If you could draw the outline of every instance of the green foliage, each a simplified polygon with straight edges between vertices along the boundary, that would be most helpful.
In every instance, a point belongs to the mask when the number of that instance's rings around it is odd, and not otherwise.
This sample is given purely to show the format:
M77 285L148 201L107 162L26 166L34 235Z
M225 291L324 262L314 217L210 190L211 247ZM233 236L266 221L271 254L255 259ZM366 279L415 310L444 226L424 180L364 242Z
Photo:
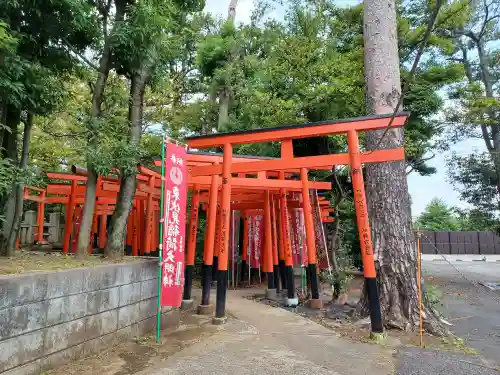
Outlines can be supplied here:
M443 200L434 198L426 207L424 212L418 217L414 226L419 229L433 231L456 231L460 229L458 220L453 211Z
M353 277L351 272L355 269L352 259L351 255L346 248L336 250L336 258L337 262L338 270L332 270L331 275L328 270L323 270L320 275L321 279L329 283L333 287L334 293L334 299L338 298L340 294L347 292L350 283Z
M0 158L0 195L3 195L9 192L11 188L12 182L14 178L14 170L10 160L2 158Z
M448 206L444 201L434 198L426 207L425 211L417 218L414 224L414 229L434 231L498 231L498 223L496 219L493 215L485 213L488 210L466 209L462 209Z
M461 230L466 231L490 231L500 233L500 228L498 224L498 220L496 217L489 213L475 209L471 209L467 210L456 209L456 212Z
M442 302L443 294L440 290L430 283L425 283L424 286L424 290L425 298L428 303L432 308L436 309L437 307L442 305Z
M334 0L310 1L292 0L285 2L286 18L280 21L265 19L269 6L262 1L256 8L248 25L236 25L231 21L223 22L201 12L205 2L172 0L111 1L108 9L101 1L47 0L42 5L26 0L6 0L0 3L0 107L6 100L24 115L28 110L36 115L29 158L32 165L23 179L38 177L42 170L67 170L72 164L83 165L86 160L101 174L106 175L117 169L124 175L134 174L137 163L151 166L160 153L161 131L177 139L189 135L274 127L279 125L357 117L365 113L363 62L363 6L339 7ZM469 72L461 61L456 59L459 52L456 31L476 21L466 0L446 2L423 59L404 99L404 109L412 112L404 131L408 170L425 175L436 171L425 163L438 149L444 126L435 119L445 103L441 91L453 85L460 107L453 121L476 131L481 120L486 126L494 126L496 120L490 116L498 107L497 99L484 96L482 84L460 83ZM408 80L408 67L412 62L425 30L430 2L426 0L400 1L398 26L402 80ZM346 196L337 207L341 224L342 248L356 267L360 264L360 251L350 184L345 170L342 183ZM297 157L346 151L346 139L342 135L293 141ZM92 89L97 76L96 67L107 41L111 48L110 70L102 100L102 111L97 119L92 114ZM143 78L146 88L140 95L142 137L139 143L131 142L131 79ZM237 146L235 153L280 156L279 143ZM219 128L217 96L223 91L230 95L229 120ZM0 166L0 195L3 188L7 192L16 173L7 160L2 159ZM464 227L489 218L470 212L451 215ZM499 54L493 49L488 56L492 78L498 79ZM487 202L491 183L475 200ZM471 169L470 173L478 180L468 186L485 182L478 171ZM125 5L123 19L113 19L120 5ZM489 41L494 37L495 23L486 26ZM319 180L329 179L329 172L318 172L313 177ZM476 82L480 76L475 63L473 74Z
M451 103L444 114L449 127L446 135L448 140L452 142L473 138L483 139L487 153L474 152L469 155L453 155L448 161L449 177L463 200L472 206L472 211L487 219L498 218L500 198L500 146L498 132L500 102L498 98L500 91L500 66L498 62L499 51L500 21L498 15L500 11L500 1L454 1L450 6L459 10L454 22L448 21L438 26L437 32L453 44L453 48L443 52L444 57L452 61L458 62L464 67L465 77L461 82L452 86L449 92Z
M485 152L483 153L476 153L464 156L454 154L447 160L449 178L457 185L460 186L460 197L473 207L483 212L492 214L498 216L500 202L497 188L499 181L491 156Z

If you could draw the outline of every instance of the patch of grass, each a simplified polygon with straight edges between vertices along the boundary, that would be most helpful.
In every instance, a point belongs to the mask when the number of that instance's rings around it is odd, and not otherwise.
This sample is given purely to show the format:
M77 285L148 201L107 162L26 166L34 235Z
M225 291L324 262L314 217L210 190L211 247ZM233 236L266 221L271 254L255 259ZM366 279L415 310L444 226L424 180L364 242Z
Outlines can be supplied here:
M137 258L127 257L120 260L110 260L98 255L91 255L84 259L78 259L72 255L66 255L60 252L53 252L17 251L14 256L8 258L0 257L0 275L9 275L33 272L59 271L72 268L95 267L100 265L121 263L126 262L135 262L143 260L143 258Z
M386 345L388 336L386 331L382 333L378 333L370 332L369 338L372 343L380 345Z
M462 352L463 353L476 356L480 354L477 350L470 347L465 344L464 340L456 336L450 336L448 337L443 337L442 340L443 347L441 347L445 350Z
M425 296L428 302L431 306L433 308L435 308L440 305L443 297L443 293L435 286L429 283L425 284Z

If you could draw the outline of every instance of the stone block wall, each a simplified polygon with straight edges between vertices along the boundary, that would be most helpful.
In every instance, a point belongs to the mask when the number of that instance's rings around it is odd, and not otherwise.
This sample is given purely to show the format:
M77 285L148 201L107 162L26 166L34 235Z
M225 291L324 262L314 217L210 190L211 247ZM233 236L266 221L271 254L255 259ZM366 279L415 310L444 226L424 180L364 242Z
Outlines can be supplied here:
M151 259L136 263L109 265L92 268L73 269L57 272L37 273L9 276L0 276L0 375L23 375L38 374L49 369L77 359L95 354L102 350L130 338L143 335L154 330L156 326L157 296L157 263ZM163 328L177 326L179 319L179 312L171 308L164 308L162 318Z

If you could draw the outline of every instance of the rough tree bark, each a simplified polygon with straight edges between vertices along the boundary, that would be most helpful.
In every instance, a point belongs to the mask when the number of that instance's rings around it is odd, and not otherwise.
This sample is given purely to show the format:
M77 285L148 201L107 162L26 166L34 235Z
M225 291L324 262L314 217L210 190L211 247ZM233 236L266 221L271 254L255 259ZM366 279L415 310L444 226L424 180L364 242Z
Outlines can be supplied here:
M17 139L18 133L18 127L21 117L21 111L14 107L8 105L6 109L6 116L5 120L6 128L11 129L5 132L3 142L2 156L7 159L9 159L12 166L17 167L18 163L18 154L17 149L18 143ZM7 241L13 225L16 206L16 184L15 180L4 204L3 211L4 220L2 226L1 251L2 255L7 255Z
M123 254L124 243L126 234L127 221L132 205L132 201L135 194L136 186L136 174L127 174L121 177L120 189L114 213L111 220L107 242L104 255L110 258L120 258ZM130 97L129 114L128 118L130 127L130 136L129 143L133 146L137 146L140 141L142 128L143 108L145 87L150 75L150 69L146 68L143 72L133 75L131 80Z
M15 199L15 205L14 214L12 222L12 226L7 238L7 241L5 250L6 256L12 256L15 250L16 242L19 235L20 226L23 212L24 196L24 181L20 180L17 183L14 189ZM23 141L22 145L21 158L19 164L19 170L21 173L28 167L29 153L29 145L34 117L33 113L28 113L26 121L24 125Z
M416 271L417 267L414 235L412 231L411 208L404 162L391 162L366 165L366 186L367 202L373 238L374 255L376 260L378 288L383 319L386 326L407 330L419 327L419 303ZM392 113L396 107L401 91L396 21L396 7L395 0L365 0L364 13L364 41L366 96L367 109L371 115ZM380 142L384 130L371 132L366 135L366 145L368 150L374 150L377 146L382 149L403 146L403 129L390 129ZM424 312L425 329L433 333L441 333L442 329L435 313L426 306ZM362 298L362 311L367 312L367 300Z
M88 173L86 185L85 202L81 221L79 231L77 246L77 257L83 257L87 256L93 219L96 200L97 174L91 160L87 159L87 166ZM91 116L94 121L98 121L102 114L102 102L107 81L112 65L111 40L107 37L104 45L102 54L100 59L96 81L93 87ZM116 0L115 5L116 9L115 14L115 25L119 22L123 20L126 8L126 1L122 0ZM90 144L94 144L98 141L96 135L91 135Z

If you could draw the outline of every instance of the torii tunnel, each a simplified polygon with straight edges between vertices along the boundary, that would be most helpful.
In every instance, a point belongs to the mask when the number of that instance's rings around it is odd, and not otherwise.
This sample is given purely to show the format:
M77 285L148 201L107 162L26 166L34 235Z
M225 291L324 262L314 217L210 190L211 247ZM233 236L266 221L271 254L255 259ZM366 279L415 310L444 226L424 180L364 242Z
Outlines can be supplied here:
M215 321L224 321L227 284L230 220L232 211L241 211L244 224L256 213L263 216L263 253L262 269L267 275L268 289L278 288L280 283L287 292L286 304L295 306L298 302L294 284L292 242L289 208L301 208L303 215L307 271L311 292L310 307L320 307L318 280L318 262L316 250L315 218L323 222L331 221L329 203L321 198L313 209L309 192L331 190L331 183L310 181L308 175L310 170L329 170L338 165L350 165L364 272L371 314L372 332L382 332L382 326L371 237L361 164L404 160L404 148L399 148L360 152L359 133L383 129L390 124L391 115L331 121L319 122L187 138L187 144L191 148L186 157L188 168L188 187L192 193L192 208L186 252L185 280L183 300L191 300L191 294L199 209L206 209L207 215L204 246L202 279L203 285L201 304L197 307L199 313L214 313L210 300L210 293L214 264L218 270L217 294L215 308ZM30 187L25 188L25 199L38 202L36 239L43 242L44 211L46 204L58 203L66 205L63 252L75 252L79 229L79 223L86 190L87 171L73 166L72 173L46 172L51 181L45 189ZM139 166L136 177L138 182L128 223L125 245L127 255L158 255L159 243L159 228L160 218L161 173ZM106 228L109 216L113 214L118 196L120 180L117 176L98 176L96 201L89 253L96 247L102 249L106 243ZM293 139L322 137L334 134L347 134L348 153L298 157L294 156ZM233 155L233 146L263 142L281 142L281 154L279 158ZM409 114L402 112L397 115L391 125L395 128L404 126ZM243 228L243 250L248 246L248 223ZM223 148L223 154L192 151L215 148ZM242 267L248 260L246 251L242 251ZM314 209L319 209L319 214L313 216Z
M264 255L263 270L268 275L268 287L273 287L271 280L276 280L280 261L284 262L287 291L287 305L297 304L293 276L293 269L289 222L287 216L287 193L294 191L301 192L301 202L304 218L308 265L307 269L311 290L310 307L321 307L318 283L318 269L316 253L316 242L311 202L309 193L310 189L323 190L331 189L330 183L308 181L308 173L312 170L330 170L337 165L350 165L365 280L371 313L372 332L383 332L383 329L376 280L376 274L362 170L362 163L375 163L405 160L404 148L399 148L360 152L359 133L387 128L390 122L391 114L334 121L329 121L192 137L187 139L187 145L192 149L223 148L223 156L215 160L201 156L191 166L189 172L189 183L193 192L193 209L189 233L196 233L198 205L201 199L208 199L208 209L203 262L203 288L201 304L198 308L199 313L211 312L210 294L213 260L217 260L218 276L214 322L225 320L230 220L232 209L262 207L264 218ZM326 136L335 134L347 134L348 153L298 157L294 157L293 140ZM260 143L265 142L281 142L281 158L271 159L233 157L233 147L237 145ZM189 299L194 258L194 244L196 239L190 236L187 248L185 299ZM391 125L395 128L404 126L409 114L403 112L396 115ZM199 193L201 189L209 189L208 197ZM295 174L301 175L299 180L292 179Z

